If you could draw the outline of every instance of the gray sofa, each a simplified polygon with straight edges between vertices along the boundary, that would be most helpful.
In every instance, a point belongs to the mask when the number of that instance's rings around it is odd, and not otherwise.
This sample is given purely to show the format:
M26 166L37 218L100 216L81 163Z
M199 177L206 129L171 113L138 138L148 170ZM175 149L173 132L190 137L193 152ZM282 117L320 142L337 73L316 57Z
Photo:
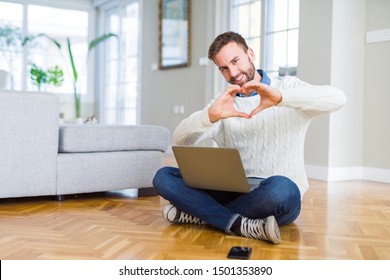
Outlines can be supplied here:
M169 130L163 127L146 125L130 126L88 124L74 125L59 125L59 100L57 96L49 94L29 93L0 93L0 198L40 196L54 195L58 199L62 199L64 195L137 188L139 195L153 195L152 180L155 173L163 164L163 154L169 147L170 139Z

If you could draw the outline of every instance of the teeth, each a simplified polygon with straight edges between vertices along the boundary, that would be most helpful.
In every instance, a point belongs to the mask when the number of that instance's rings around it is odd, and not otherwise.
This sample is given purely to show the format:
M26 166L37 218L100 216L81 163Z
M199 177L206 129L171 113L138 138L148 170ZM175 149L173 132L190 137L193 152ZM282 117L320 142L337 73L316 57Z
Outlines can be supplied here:
M242 79L243 78L243 74L240 75L240 76L235 79L235 81L238 81Z

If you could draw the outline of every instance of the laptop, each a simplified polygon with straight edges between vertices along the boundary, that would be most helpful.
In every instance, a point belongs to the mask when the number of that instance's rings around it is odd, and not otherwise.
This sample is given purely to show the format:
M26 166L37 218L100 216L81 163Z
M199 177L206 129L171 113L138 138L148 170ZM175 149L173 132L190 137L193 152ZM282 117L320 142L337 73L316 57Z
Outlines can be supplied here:
M187 186L194 188L232 192L247 193L258 186L262 179L260 178L247 178L243 166L240 155L237 149L231 148L201 147L193 146L173 146L172 149L184 181Z

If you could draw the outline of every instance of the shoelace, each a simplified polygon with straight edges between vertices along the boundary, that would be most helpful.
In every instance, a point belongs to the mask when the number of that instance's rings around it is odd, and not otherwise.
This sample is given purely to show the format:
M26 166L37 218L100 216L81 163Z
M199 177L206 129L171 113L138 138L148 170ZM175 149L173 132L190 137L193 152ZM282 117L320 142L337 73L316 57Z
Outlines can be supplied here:
M256 239L267 240L269 239L266 234L264 227L266 222L262 219L256 219L254 220L246 218L243 218L242 222L241 223L241 234L247 237Z
M183 212L180 213L179 222L182 223L199 224L204 224L206 223L196 217L194 217L190 215Z

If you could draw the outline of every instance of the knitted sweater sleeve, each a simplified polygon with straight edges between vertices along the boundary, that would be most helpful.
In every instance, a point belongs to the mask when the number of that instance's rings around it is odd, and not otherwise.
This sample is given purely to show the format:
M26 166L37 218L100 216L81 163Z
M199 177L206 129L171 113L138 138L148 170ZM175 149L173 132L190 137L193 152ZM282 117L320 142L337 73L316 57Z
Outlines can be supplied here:
M220 124L220 121L213 123L210 122L208 114L208 110L213 102L212 100L202 111L195 112L181 122L176 128L173 134L173 140L174 144L179 145L193 145L202 141L206 139L212 138L215 133L219 128Z
M277 105L279 106L283 106L295 109L303 112L311 117L336 111L343 107L346 102L346 95L340 90L331 86L313 86L294 77L286 77L280 81L279 89L282 94L282 102Z

